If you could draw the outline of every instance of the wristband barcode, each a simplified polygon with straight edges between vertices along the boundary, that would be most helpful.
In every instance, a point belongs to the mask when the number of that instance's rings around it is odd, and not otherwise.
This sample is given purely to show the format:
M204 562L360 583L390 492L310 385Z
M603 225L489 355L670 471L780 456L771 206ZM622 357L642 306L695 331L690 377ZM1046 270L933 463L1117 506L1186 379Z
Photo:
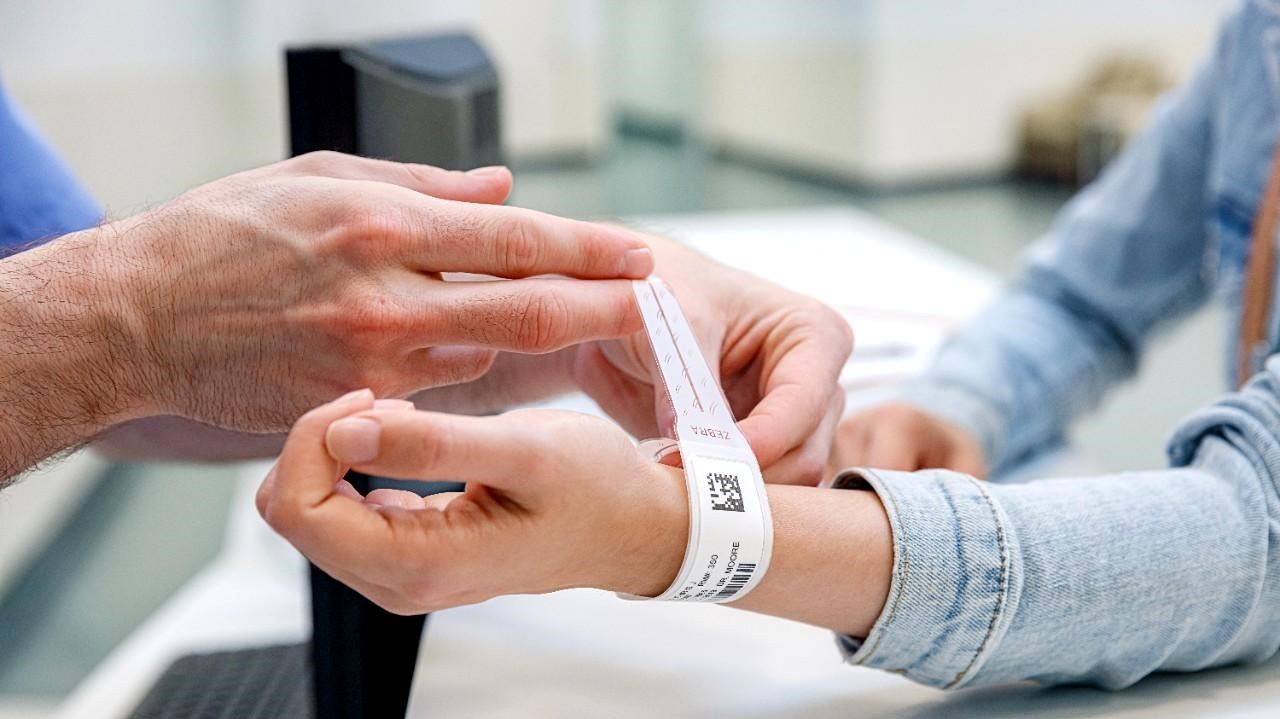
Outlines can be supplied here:
M768 568L772 546L772 522L761 473L753 452L738 428L723 393L673 295L660 279L633 282L633 288L667 397L675 418L674 429L682 460L689 497L690 515L689 537L684 561L672 586L654 599L681 601L724 602L740 599L758 585Z

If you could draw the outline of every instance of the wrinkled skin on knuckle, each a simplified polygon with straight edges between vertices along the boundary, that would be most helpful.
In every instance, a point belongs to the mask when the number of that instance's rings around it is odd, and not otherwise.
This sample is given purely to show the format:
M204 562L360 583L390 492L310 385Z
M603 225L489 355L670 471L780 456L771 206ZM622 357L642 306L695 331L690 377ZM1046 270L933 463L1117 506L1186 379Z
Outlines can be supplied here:
M335 340L346 346L353 359L384 358L407 336L415 320L402 305L396 296L371 280L366 281L351 277L340 291L338 296L318 318L324 329Z
M501 266L514 276L526 276L536 273L543 259L542 248L537 235L521 218L503 217L495 220L492 232L495 243L496 259Z
M606 236L603 228L592 226L583 234L582 240L575 245L576 262L581 269L592 268L606 268L617 263L621 253L617 244Z
M553 293L541 293L521 296L515 299L517 327L525 349L534 353L545 353L555 351L566 344L570 334L570 321L568 308L564 300Z
M611 334L620 335L637 325L637 311L635 307L635 300L631 292L613 294L608 300L609 305L609 316L616 319ZM638 348L630 351L634 353L640 351ZM639 336L633 336L634 340L639 341Z

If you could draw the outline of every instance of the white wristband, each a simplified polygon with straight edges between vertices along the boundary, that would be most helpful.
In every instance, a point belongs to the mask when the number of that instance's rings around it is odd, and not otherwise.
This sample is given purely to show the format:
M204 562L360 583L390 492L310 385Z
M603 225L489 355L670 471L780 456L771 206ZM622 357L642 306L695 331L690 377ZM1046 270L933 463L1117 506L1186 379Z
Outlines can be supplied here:
M689 500L689 537L684 560L672 586L652 599L673 601L726 602L742 598L759 584L770 563L773 535L772 521L762 475L755 457L736 424L729 405L670 289L657 278L632 283L653 353L674 412L676 441L682 458ZM666 441L655 455L671 452L671 441Z

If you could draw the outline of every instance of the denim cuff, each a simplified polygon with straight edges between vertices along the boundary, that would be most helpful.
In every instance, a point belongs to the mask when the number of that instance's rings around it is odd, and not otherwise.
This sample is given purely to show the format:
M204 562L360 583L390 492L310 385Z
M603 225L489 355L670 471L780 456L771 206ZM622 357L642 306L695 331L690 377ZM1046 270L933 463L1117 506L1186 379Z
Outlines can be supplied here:
M985 397L964 385L926 376L903 386L897 394L897 398L969 431L979 443L989 466L994 467L998 462L1004 449L1002 438L1008 436L1002 416Z
M835 486L848 489L871 489L877 492L886 510L892 529L894 553L892 582L885 606L866 639L838 635L837 642L848 663L892 671L929 686L949 689L963 686L976 674L1008 629L1022 584L1015 565L1019 550L1008 519L980 481L954 471L932 470L912 473L851 468L838 475Z

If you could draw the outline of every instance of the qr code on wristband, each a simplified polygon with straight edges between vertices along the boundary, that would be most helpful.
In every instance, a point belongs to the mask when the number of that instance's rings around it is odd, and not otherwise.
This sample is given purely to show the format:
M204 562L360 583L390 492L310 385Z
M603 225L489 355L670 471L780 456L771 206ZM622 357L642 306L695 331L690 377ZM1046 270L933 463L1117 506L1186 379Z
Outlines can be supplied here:
M738 476L731 474L715 472L707 474L712 509L722 511L745 512L742 492Z

